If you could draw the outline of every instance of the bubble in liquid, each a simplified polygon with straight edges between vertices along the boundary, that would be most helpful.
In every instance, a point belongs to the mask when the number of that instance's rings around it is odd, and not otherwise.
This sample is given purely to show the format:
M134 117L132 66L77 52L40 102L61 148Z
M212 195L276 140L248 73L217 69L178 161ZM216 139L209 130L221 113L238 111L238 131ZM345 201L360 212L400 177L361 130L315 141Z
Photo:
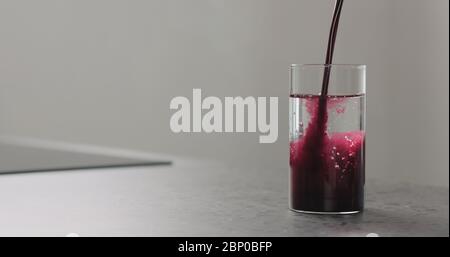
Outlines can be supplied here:
M345 107L344 106L340 106L336 108L336 112L337 114L341 114L345 112Z

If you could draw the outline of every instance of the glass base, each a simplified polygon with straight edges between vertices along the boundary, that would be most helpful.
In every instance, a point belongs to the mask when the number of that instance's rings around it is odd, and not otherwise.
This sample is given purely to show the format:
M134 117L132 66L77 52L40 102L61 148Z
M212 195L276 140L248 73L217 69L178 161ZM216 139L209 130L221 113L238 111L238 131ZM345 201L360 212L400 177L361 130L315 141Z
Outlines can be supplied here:
M358 214L362 212L361 210L352 211L338 212L320 212L314 211L298 210L291 208L289 209L292 211L298 213L306 214L319 215L351 215Z

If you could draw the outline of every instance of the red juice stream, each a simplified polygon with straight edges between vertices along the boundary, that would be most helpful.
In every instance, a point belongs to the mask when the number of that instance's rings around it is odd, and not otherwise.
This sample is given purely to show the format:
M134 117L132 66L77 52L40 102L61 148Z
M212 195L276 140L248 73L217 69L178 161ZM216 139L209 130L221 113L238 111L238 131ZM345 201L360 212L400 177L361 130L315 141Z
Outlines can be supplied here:
M342 8L343 0L337 0L330 30L321 94L320 96L291 95L291 101L297 100L306 105L310 118L306 128L300 139L290 143L291 189L291 207L295 210L318 212L354 212L363 210L364 194L364 132L360 130L349 132L334 133L329 135L327 131L328 127L329 109L333 109L333 102L346 101L348 96L335 97L328 96L328 88L331 71L331 66L339 21Z

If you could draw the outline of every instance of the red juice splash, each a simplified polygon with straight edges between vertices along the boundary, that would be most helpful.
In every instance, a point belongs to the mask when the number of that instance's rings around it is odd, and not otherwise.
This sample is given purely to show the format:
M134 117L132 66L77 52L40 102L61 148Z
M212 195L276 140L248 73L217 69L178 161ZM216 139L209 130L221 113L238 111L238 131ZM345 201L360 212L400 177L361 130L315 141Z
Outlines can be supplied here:
M363 131L358 130L347 132L328 133L326 128L320 127L321 123L316 122L321 104L321 96L291 95L291 101L296 101L305 106L310 118L303 136L290 143L291 191L291 207L296 210L316 212L338 212L342 213L359 211L363 209L364 193L364 157L365 135ZM345 111L346 107L358 107L364 99L364 95L357 96L330 96L326 98L327 104L327 112L322 112L331 115L331 111L335 112L332 117L338 117L342 115L347 115Z

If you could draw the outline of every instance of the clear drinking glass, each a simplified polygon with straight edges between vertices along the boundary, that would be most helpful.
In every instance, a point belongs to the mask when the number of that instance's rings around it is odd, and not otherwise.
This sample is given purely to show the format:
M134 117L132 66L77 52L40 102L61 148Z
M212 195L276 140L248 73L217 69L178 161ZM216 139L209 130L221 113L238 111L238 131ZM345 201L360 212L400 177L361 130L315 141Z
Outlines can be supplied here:
M358 213L364 209L365 157L365 75L366 67L362 65L292 65L290 71L290 135L290 208L295 211L308 213L329 214L347 214ZM330 73L327 96L321 96L324 74L328 69Z

